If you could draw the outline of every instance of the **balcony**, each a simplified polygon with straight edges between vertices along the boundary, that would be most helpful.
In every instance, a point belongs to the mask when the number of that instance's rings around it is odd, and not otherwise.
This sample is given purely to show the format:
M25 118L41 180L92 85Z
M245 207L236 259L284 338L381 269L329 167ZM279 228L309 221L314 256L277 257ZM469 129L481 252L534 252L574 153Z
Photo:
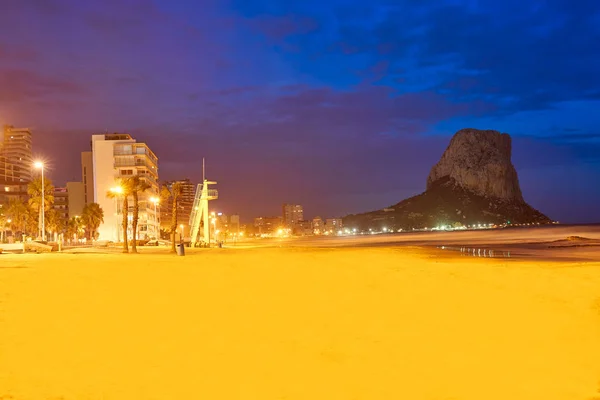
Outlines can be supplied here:
M156 178L151 174L142 174L141 173L140 178L148 180L149 182L154 184L158 186L158 182Z
M126 144L122 145L115 145L113 153L116 156L129 156L133 155L146 156L156 165L158 160L152 151L144 144Z
M157 168L156 164L152 163L149 158L145 157L137 157L133 159L129 157L116 157L114 161L114 168L123 167L145 167L156 172Z

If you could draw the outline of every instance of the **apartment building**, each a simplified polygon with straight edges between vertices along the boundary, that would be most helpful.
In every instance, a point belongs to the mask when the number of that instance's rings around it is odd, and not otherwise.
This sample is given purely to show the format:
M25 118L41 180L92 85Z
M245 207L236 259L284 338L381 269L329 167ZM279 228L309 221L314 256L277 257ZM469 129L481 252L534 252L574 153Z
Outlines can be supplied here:
M98 203L104 212L104 223L98 228L99 240L122 241L122 230L121 223L124 212L128 213L128 220L132 220L133 202L131 196L128 210L121 210L121 200L108 197L107 193L118 186L119 179L138 175L152 187L139 195L139 215L137 236L141 239L158 237L159 228L158 219L154 204L149 200L153 197L159 197L158 172L158 160L156 156L146 144L139 142L128 134L114 133L112 134L101 134L92 136L92 149L91 153L92 165L93 199L87 198L87 203L94 202ZM84 179L84 185L90 185L89 174L86 170L83 175ZM84 164L88 157L82 154L82 170L89 168L89 164ZM133 231L130 222L128 235L130 238Z
M178 200L178 206L177 215L178 225L184 225L185 232L189 232L189 222L192 209L194 202L195 194L197 185L187 179L168 181L164 182L161 186L167 187L170 191L174 183L180 183L183 192ZM165 203L160 205L160 221L161 227L165 230L170 231L170 229L172 218L172 199L170 199Z
M282 209L283 222L284 226L288 228L292 228L300 222L304 220L303 211L302 205L290 204L283 204Z
M30 128L15 128L9 125L5 125L0 132L0 157L1 155L0 180L10 180L16 183L29 183L32 179L32 170L33 166L32 151L32 134Z

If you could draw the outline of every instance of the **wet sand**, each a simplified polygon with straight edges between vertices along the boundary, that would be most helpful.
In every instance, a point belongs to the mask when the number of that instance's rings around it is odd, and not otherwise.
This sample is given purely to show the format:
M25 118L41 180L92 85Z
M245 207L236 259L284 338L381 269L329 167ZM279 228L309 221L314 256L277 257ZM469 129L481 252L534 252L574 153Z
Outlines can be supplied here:
M600 260L600 225L557 225L459 231L407 232L388 234L337 236L329 237L312 237L281 239L261 239L250 242L255 247L292 247L311 248L362 247L366 248L381 247L421 247L425 249L441 249L460 252L465 256L470 254L465 250L469 249L472 256L478 257L489 254L490 249L498 256L506 256L522 258L537 258L549 261L593 261ZM576 236L587 240L570 241L565 239Z

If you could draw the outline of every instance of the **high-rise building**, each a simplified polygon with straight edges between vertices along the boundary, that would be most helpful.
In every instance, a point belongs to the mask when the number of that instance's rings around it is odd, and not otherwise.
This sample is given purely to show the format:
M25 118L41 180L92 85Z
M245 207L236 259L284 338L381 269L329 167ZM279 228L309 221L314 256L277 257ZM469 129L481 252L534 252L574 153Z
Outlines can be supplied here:
M27 183L20 183L9 181L3 181L0 177L0 212L4 206L4 208L8 206L9 202L14 199L22 201L26 201L28 199L27 188Z
M99 240L105 240L118 241L122 240L121 231L122 212L127 212L131 221L131 213L133 209L133 200L129 199L129 210L121 210L121 200L109 198L107 194L118 185L118 179L131 177L137 175L150 185L150 189L139 195L139 216L137 237L141 239L147 238L158 237L158 221L154 206L150 198L159 195L158 176L158 159L146 144L138 142L128 134L113 133L115 134L99 134L92 137L93 201L88 197L87 202L97 202L104 211L104 223L98 228ZM130 238L132 233L130 224L128 235ZM87 180L84 184L90 185L89 174Z
M189 222L195 196L195 193L197 185L193 183L188 178L181 180L177 180L164 182L161 186L165 186L170 190L174 183L180 183L182 189L182 193L178 200L178 210L177 215L178 225L184 225L186 233L189 233ZM160 215L161 227L169 232L172 219L172 199L170 199L166 204L160 204Z
M55 187L53 195L54 199L53 207L57 214L59 219L63 220L67 220L69 217L69 200L68 191L66 187Z
M86 204L85 199L85 186L83 182L67 182L66 186L68 195L68 219L73 218L73 217L82 215L84 208Z
M14 173L14 167L12 163L10 163L7 157L0 153L0 182L7 183L11 183L18 182ZM4 144L0 143L0 151L2 148Z
M30 182L32 179L32 170L33 166L32 153L32 137L31 130L27 128L16 128L6 124L0 132L0 154L3 158L2 163L4 167L0 167L0 175L3 174L5 179L10 178L14 182Z
M27 182L22 182L13 174L13 164L8 162L7 158L1 155L0 156L0 208L6 207L11 199L16 199L24 201L28 198L27 189Z
M81 152L82 176L82 180L84 187L84 204L88 204L94 202L94 193L93 170L93 166L92 151Z
M283 204L282 208L283 210L283 223L285 227L290 228L297 224L304 219L303 214L303 208L301 205L287 204Z

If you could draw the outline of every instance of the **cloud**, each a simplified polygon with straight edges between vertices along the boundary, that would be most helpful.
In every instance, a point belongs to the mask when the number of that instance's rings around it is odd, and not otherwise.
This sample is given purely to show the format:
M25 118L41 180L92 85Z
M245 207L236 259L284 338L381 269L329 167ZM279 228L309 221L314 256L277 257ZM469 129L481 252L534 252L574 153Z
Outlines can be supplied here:
M40 74L34 72L23 70L2 70L0 74L0 101L7 103L18 102L26 100L37 99L47 96L54 96L58 93L62 94L66 93L80 95L85 92L84 87L68 79Z
M561 0L548 0L544 7L523 1L483 2L376 0L367 3L356 0L307 0L300 2L273 0L242 1L94 0L7 0L0 7L0 98L3 118L17 125L35 126L36 143L50 150L56 160L74 159L65 172L77 167L77 156L53 145L80 133L79 143L86 149L90 131L126 131L151 145L160 158L163 178L200 177L199 158L206 156L215 175L224 182L223 204L244 204L244 213L267 213L285 197L328 212L357 211L392 204L423 189L429 168L441 156L451 134L465 125L496 129L514 134L516 166L526 172L595 162L597 115L599 58L596 52L600 3L584 0L572 3Z
M338 68L340 75L353 73L345 66L351 64L365 71L359 75L366 80L388 78L379 83L397 87L400 81L407 90L439 90L454 101L468 101L474 98L494 102L498 113L507 113L527 109L545 109L560 101L598 98L600 91L590 89L600 86L600 60L592 50L600 40L600 29L597 23L600 13L600 3L588 0L573 3L561 0L550 1L543 7L514 0L498 3L487 2L457 5L447 2L430 3L398 1L376 1L369 6L355 4L333 9L334 19L327 13L320 13L321 20L309 14L315 26L338 26L334 33L324 29L310 30L301 38L296 37L299 30L289 23L307 18L300 9L294 10L300 14L288 14L270 18L270 24L287 26L269 37L286 49L285 45L293 45L307 53L320 55L309 64L302 59L295 60L297 67L316 75L329 73L327 65L344 58L343 68ZM349 79L345 83L356 83Z

